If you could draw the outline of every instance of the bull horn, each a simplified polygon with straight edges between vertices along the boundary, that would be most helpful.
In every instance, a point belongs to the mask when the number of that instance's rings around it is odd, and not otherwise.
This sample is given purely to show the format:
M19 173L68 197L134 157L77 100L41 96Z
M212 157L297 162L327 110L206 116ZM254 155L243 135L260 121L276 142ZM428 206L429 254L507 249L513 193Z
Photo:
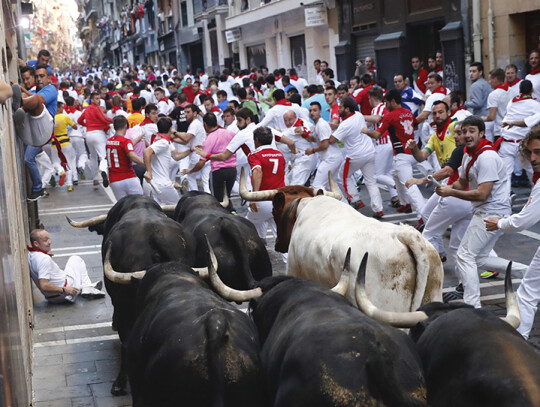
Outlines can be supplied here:
M176 208L176 205L160 205L162 210L165 212L166 211L170 211L174 212Z
M407 312L392 312L380 310L369 300L365 288L365 277L368 254L367 251L362 260L357 276L355 291L355 296L358 307L361 310L368 316L376 320L387 323L395 327L402 328L409 328L413 327L418 323L427 319L428 317L423 311Z
M192 267L193 270L198 273L200 278L207 279L209 278L209 274L208 267L196 268Z
M206 237L209 253L209 264L208 269L212 286L213 286L218 294L223 298L229 301L242 302L250 300L262 296L262 289L258 287L254 289L242 291L231 288L224 284L217 273L218 264L214 252L208 239L208 237Z
M336 286L330 290L341 295L345 296L347 292L349 287L350 277L350 264L351 248L349 248L347 252L343 268L340 279Z
M332 176L332 175L331 171L328 171L328 179L331 191L324 191L324 195L327 196L332 197L338 200L342 200L342 196L339 189L336 184Z
M501 317L501 319L516 329L519 327L521 321L519 308L516 300L516 296L514 290L513 291L511 272L512 266L512 262L509 262L506 272L505 279L505 292L507 313L506 317Z
M83 228L91 226L96 225L105 221L106 220L108 215L104 214L106 215L100 215L80 222L74 221L67 216L66 217L67 220L72 227L79 228Z
M131 284L131 277L139 279L143 278L146 273L146 270L139 271L130 273L120 273L115 271L112 267L110 263L110 250L111 242L107 246L105 258L103 267L106 278L112 282L118 284Z
M224 197L222 202L220 202L220 205L224 208L228 208L230 204L230 201L227 192L226 184L225 182L224 189Z
M242 167L239 185L239 190L241 198L247 201L268 201L272 200L275 195L277 194L278 190L274 189L275 190L270 190L251 192L247 190L245 178L245 172L244 167Z

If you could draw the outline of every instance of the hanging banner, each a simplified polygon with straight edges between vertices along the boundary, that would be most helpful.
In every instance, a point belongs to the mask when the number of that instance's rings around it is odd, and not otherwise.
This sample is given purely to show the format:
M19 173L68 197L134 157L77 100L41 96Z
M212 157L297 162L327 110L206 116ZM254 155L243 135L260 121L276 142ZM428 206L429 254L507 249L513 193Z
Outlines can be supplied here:
M316 7L307 7L304 9L305 13L305 23L306 27L311 27L325 25L327 24L327 12L326 7L322 6Z
M227 30L225 31L227 44L228 43L231 43L237 41L239 41L241 38L241 33L240 28L233 28L235 29Z

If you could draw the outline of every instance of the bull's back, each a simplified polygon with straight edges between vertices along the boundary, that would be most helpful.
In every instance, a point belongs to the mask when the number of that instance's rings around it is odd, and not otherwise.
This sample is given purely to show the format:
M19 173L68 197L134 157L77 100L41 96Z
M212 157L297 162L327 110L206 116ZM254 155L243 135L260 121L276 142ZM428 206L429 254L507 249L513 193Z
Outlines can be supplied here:
M425 251L430 259L423 267L419 279L417 259L414 252L404 243L403 234L418 233L411 227L380 222L362 215L347 205L328 197L322 196L303 200L298 207L298 216L292 232L288 261L288 274L313 280L327 287L333 287L339 280L348 248L351 247L351 282L355 282L358 269L364 254L369 253L366 280L367 291L374 294L370 298L375 305L387 311L414 311L422 302L416 304L414 300L418 287L422 291L420 295L424 298L425 290L429 290L430 295L425 295L425 303L441 297L442 285L442 268L438 256L434 257L432 251L436 252L434 248L419 235L417 252ZM355 284L350 284L347 298L355 305L354 292Z

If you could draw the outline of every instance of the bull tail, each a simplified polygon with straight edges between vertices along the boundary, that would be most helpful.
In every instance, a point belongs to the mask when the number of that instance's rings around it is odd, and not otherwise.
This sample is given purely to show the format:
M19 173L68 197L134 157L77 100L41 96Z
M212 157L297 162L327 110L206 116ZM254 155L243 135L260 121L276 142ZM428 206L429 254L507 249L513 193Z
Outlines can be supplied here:
M424 239L420 233L410 226L401 225L402 230L397 237L408 249L415 261L416 265L416 274L415 285L412 297L411 305L409 311L415 311L423 304L436 301L442 301L442 287L444 274L443 267L438 254L436 250L428 241Z
M228 237L230 241L235 247L238 258L242 276L243 276L248 288L255 288L256 283L251 270L249 255L245 242L245 238L243 236L236 223L225 217L222 220L223 226L222 232Z
M207 351L208 363L208 372L209 390L213 396L211 402L211 407L225 407L226 378L226 371L225 373L226 363L225 356L223 351L229 342L229 321L219 312L210 312L206 322Z

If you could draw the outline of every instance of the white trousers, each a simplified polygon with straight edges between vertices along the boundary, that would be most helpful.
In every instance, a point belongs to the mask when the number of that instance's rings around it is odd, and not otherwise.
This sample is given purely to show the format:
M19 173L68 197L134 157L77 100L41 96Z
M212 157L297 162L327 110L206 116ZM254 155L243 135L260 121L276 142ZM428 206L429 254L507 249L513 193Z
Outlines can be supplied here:
M351 203L360 199L353 173L361 169L364 179L364 183L367 187L371 202L371 209L375 212L379 212L383 210L382 202L382 198L376 182L375 165L375 153L372 153L361 158L353 159L347 158L340 168L338 180L338 184L343 193L344 192L342 200L346 201L348 197Z
M311 173L315 169L317 162L317 156L313 154L311 155L307 155L293 156L292 167L286 179L286 185L304 185L307 181Z
M422 234L424 238L430 242L441 255L446 253L443 243L442 237L449 226L452 226L449 245L448 254L454 261L459 245L463 238L472 217L472 204L468 201L452 197L443 197L433 194L425 206L427 207L435 196L436 204L427 219L423 216L425 222L425 226Z
M249 221L253 223L255 227L260 238L265 240L267 232L268 224L270 224L274 237L277 237L277 230L275 222L273 217L272 210L272 201L259 201L261 202L256 202L258 211L254 213L249 207L246 217Z
M84 169L88 161L88 157L85 145L84 137L75 136L70 138L71 143L75 151L76 156L77 164L76 163L77 168L82 168Z
M149 183L145 180L143 183L143 187L144 195L151 197L159 204L172 205L176 205L178 202L180 197L174 186L170 185L163 185L156 183L161 193L159 194L151 187Z
M33 116L26 112L24 122L24 126L23 131L19 134L25 144L38 147L47 143L52 137L54 128L53 119L51 115L45 107L39 116Z
M200 179L204 192L211 193L209 185L210 169L210 163L206 162L202 169L200 171L187 175L188 185L188 191L197 191L198 189L197 180ZM197 163L190 162L190 169Z
M48 184L55 171L51 161L49 157L45 151L39 153L35 158L37 163L41 170L42 176L42 182L44 189Z
M112 182L111 181L110 186L115 197L118 200L128 195L143 195L143 191L139 180L136 176L131 178L128 178L123 180Z
M312 183L312 187L315 189L322 189L329 190L330 188L328 180L328 172L331 172L335 181L337 176L339 176L340 167L343 161L342 157L334 157L333 159L320 161L318 166L317 171Z
M376 144L375 148L376 154L375 164L376 174L376 179L378 183L387 186L389 194L391 198L397 196L397 192L395 188L395 182L392 176L393 160L393 148L391 143L387 143L385 144Z
M509 187L511 187L511 181L512 173L514 172L515 162L517 158L519 151L519 147L520 143L514 143L503 141L501 144L498 152L504 164L507 176L510 182L507 183ZM510 194L510 189L509 189L508 193Z
M82 288L91 286L92 283L88 275L86 264L82 258L78 256L71 256L68 260L64 269L66 274L67 286L74 287L79 289L77 296ZM75 298L69 295L61 295L57 297L48 298L48 301L52 303L59 303L67 301L73 302Z
M237 169L236 180L232 189L233 194L234 193L239 194L239 185L241 174L241 169L244 168L245 175L246 181L246 186L248 190L251 190L252 188L250 173L251 169L248 163L245 163L241 165L237 165Z
M537 309L537 305L540 300L540 246L536 252L527 270L517 291L517 300L521 316L521 323L517 330L527 340L533 325L535 313Z
M392 173L395 183L399 199L402 205L411 204L413 209L417 212L418 219L425 203L425 200L420 191L417 185L413 185L409 188L406 188L405 184L408 179L412 178L413 174L413 167L417 162L413 156L409 154L401 153L394 156L394 168Z
M481 308L478 268L482 268L486 262L489 254L502 232L500 230L494 231L487 231L485 224L483 219L492 216L500 216L500 214L489 214L480 212L473 215L457 251L456 262L456 272L463 284L464 288L464 302L477 308Z
M107 138L106 133L102 130L96 130L92 131L88 131L86 134L86 142L88 146L90 153L90 169L93 179L94 180L98 180L98 172L107 172L108 168L106 158L106 142Z

